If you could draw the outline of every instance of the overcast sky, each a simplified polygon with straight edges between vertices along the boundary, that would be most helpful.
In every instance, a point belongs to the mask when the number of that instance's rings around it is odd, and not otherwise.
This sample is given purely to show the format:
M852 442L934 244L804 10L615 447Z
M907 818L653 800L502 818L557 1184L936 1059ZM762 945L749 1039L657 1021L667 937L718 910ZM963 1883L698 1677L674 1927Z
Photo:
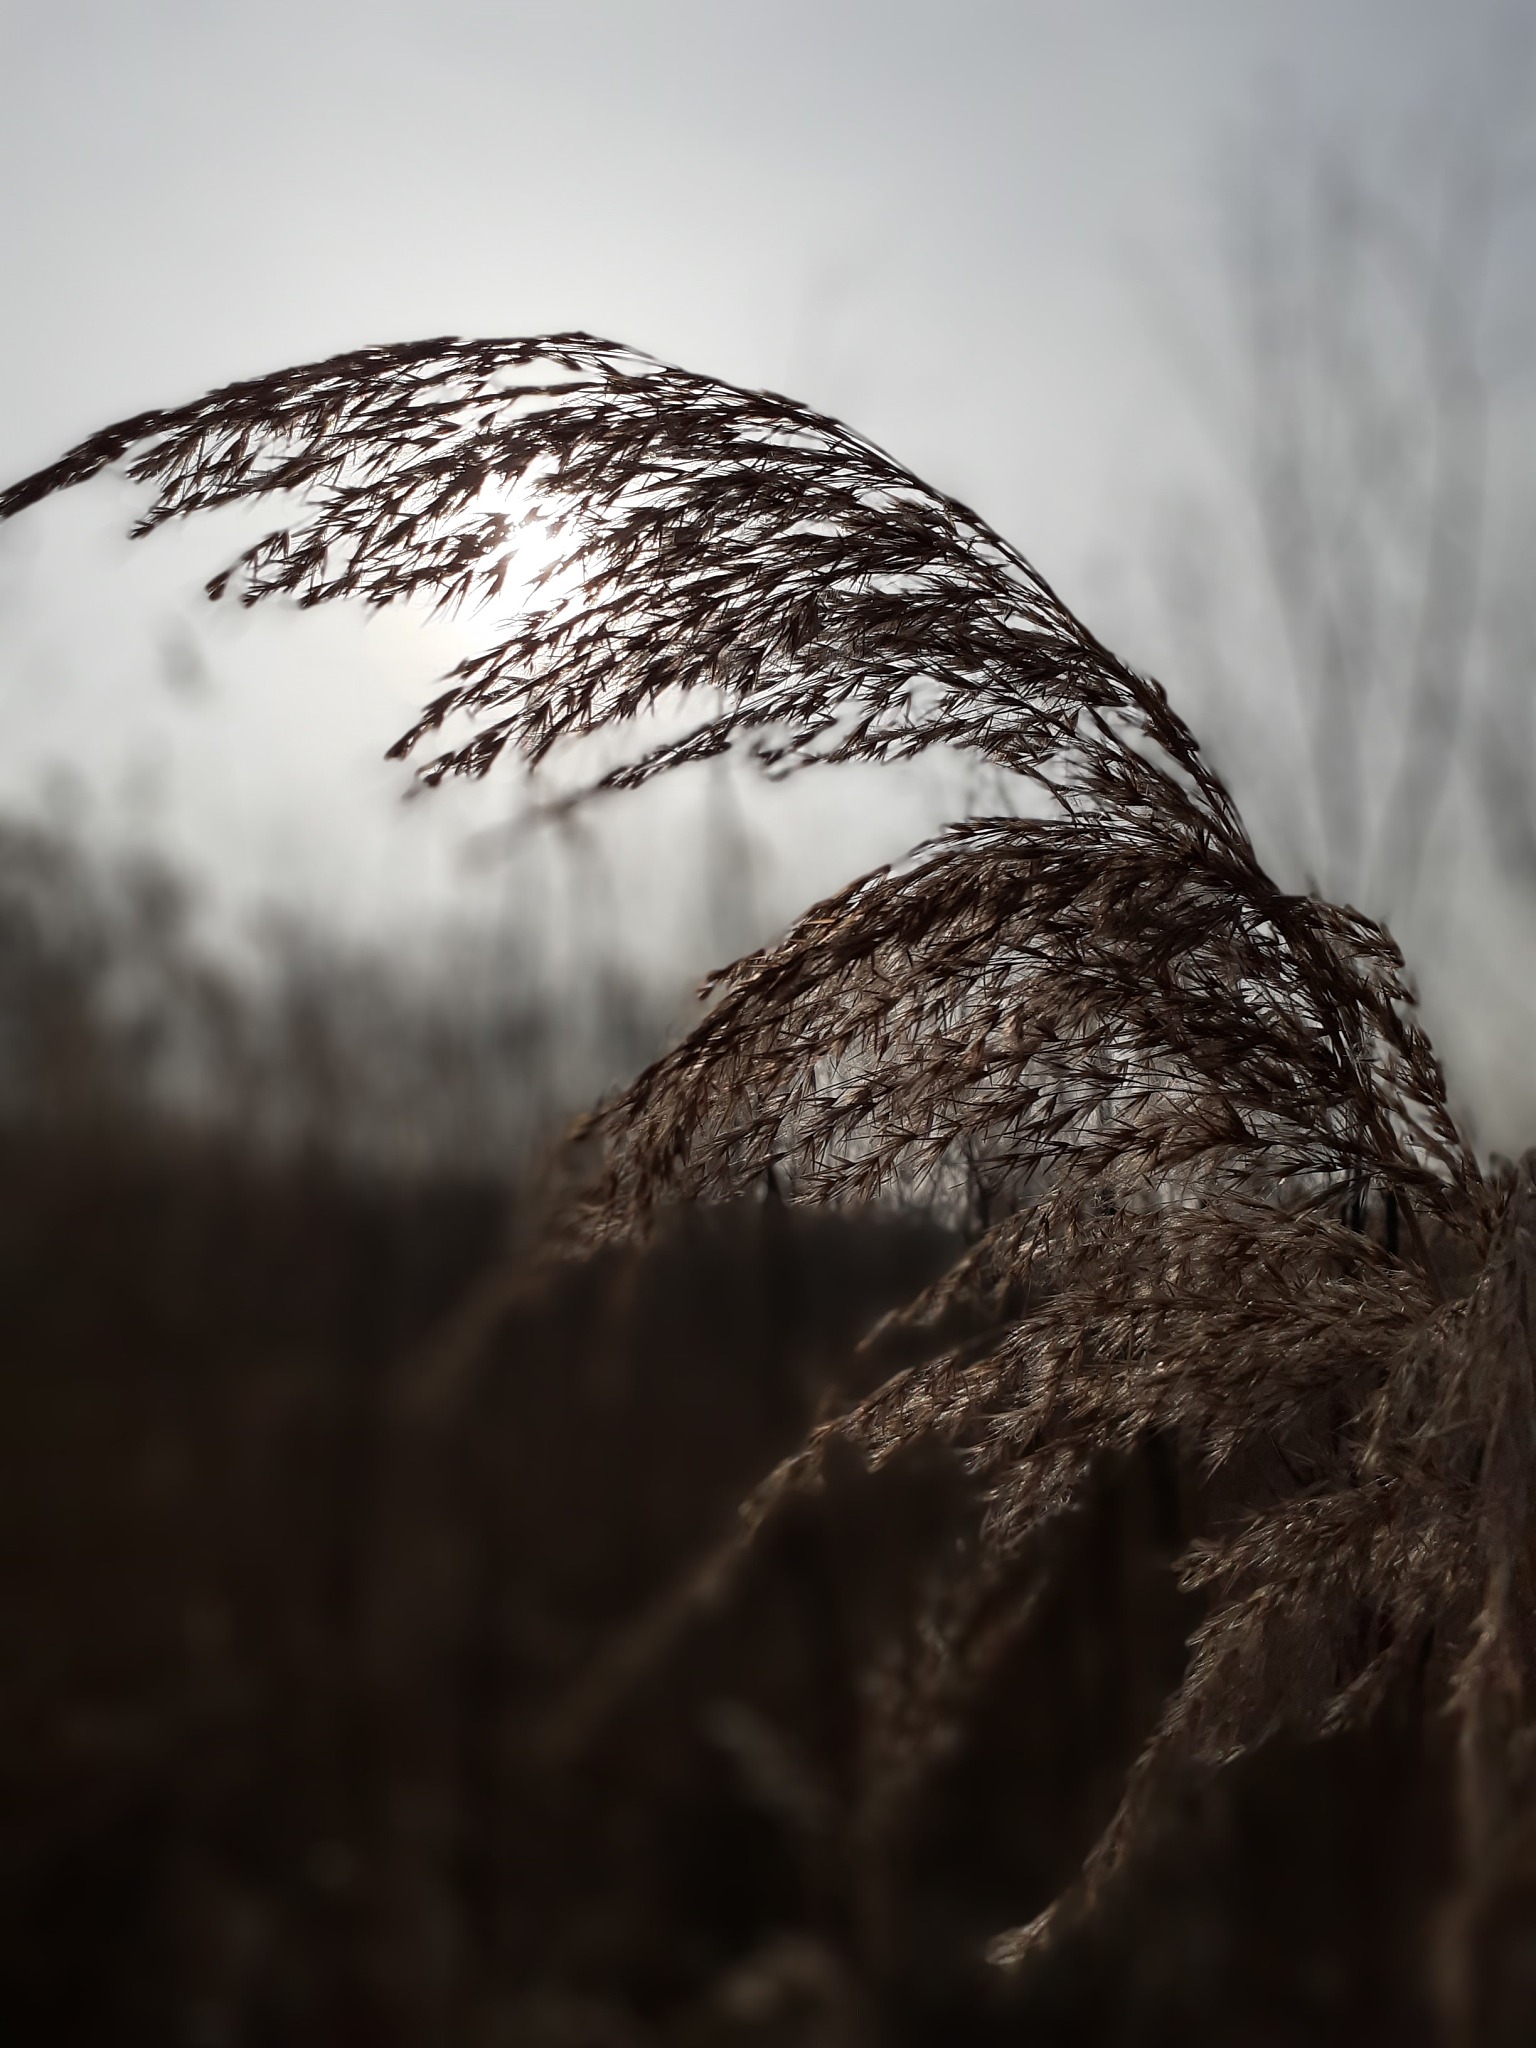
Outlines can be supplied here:
M11 312L0 335L0 467L25 470L104 418L348 345L436 332L515 333L581 325L741 382L789 385L827 407L849 411L916 465L962 485L1041 554L1080 551L1124 436L1156 435L1147 402L1167 372L1147 323L1147 278L1200 261L1214 184L1256 116L1288 100L1367 121L1439 84L1467 10L1409 0L1085 0L851 5L842 0L528 6L470 0L134 5L7 0L0 43L0 267Z
M276 0L240 8L217 0L5 0L0 10L0 281L0 475L16 477L114 416L347 346L437 333L511 334L581 326L736 381L785 388L853 421L926 476L965 497L1029 553L1101 630L1157 638L1125 594L1149 519L1213 453L1201 403L1220 192L1255 132L1291 121L1373 131L1455 97L1479 11L1447 0L1018 0L1002 5L713 0L528 6L504 0ZM330 620L208 621L181 595L228 552L222 538L170 536L132 560L105 540L127 501L107 487L96 507L48 507L0 535L0 803L74 802L162 841L211 876L364 916L392 904L423 918L458 886L450 849L495 796L405 826L377 756L445 648L394 620L364 636ZM822 819L827 881L853 852Z

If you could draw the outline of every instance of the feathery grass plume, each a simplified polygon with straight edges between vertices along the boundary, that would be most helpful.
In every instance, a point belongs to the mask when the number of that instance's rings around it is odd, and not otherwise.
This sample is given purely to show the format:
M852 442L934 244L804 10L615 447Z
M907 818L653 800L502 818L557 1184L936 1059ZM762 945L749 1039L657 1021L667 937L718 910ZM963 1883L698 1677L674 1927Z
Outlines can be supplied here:
M394 752L410 754L462 715L478 722L420 768L426 781L485 772L507 748L536 768L562 742L610 731L627 749L592 789L631 789L675 767L738 750L772 773L960 747L1035 786L1043 816L973 818L809 910L782 939L717 974L708 1013L685 1040L585 1122L604 1162L582 1216L592 1239L636 1230L660 1203L776 1187L811 1200L909 1197L966 1206L981 1232L952 1273L906 1312L918 1324L967 1304L984 1334L896 1377L852 1412L824 1425L745 1507L742 1540L786 1493L815 1483L832 1445L853 1445L873 1465L925 1437L958 1446L989 1501L972 1600L946 1593L937 1662L962 1671L997 1634L996 1589L1104 1456L1160 1433L1207 1476L1218 1519L1183 1569L1209 1601L1185 1675L1067 1904L1087 1904L1132 1846L1171 1764L1220 1764L1286 1723L1324 1731L1367 1712L1399 1670L1424 1656L1459 1721L1469 1856L1488 1854L1525 1724L1533 1609L1527 1564L1532 1170L1490 1184L1456 1126L1390 936L1358 913L1280 891L1259 865L1230 799L1159 687L1109 654L1005 540L854 432L790 399L733 388L581 335L366 349L124 421L0 498L1 518L117 463L157 493L135 531L207 508L280 493L298 508L209 585L212 596L475 605L492 621ZM661 704L692 717L682 735L659 743L634 722ZM1061 1918L1055 1908L996 1951L1014 1958Z

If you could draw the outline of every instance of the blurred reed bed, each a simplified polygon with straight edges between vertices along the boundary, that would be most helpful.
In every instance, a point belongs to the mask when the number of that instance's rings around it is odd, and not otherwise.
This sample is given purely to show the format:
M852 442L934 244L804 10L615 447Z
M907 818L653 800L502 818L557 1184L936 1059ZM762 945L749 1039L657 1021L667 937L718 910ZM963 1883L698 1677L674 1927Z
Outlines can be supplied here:
M920 1690L935 1571L977 1558L980 1506L952 1456L918 1443L870 1473L851 1452L769 1522L741 1569L594 1712L573 1713L609 1651L719 1544L760 1475L937 1335L900 1329L861 1351L860 1334L953 1262L954 1237L916 1211L796 1211L773 1200L683 1212L652 1243L569 1264L541 1257L537 1133L557 1110L545 1055L561 1019L531 1004L514 1025L461 1005L451 1107L437 1093L445 1046L380 969L359 1034L357 969L312 948L301 983L257 1003L195 956L164 877L103 874L79 851L18 827L7 834L0 930L5 1026L0 1155L5 1681L0 1708L0 2003L17 2038L64 2043L614 2043L1433 2039L1429 1955L1454 1861L1445 1742L1410 1672L1371 1729L1312 1749L1281 1743L1169 1801L1143 1858L1097 1916L1012 1979L984 1967L984 1942L1023 1903L1055 1897L1116 1808L1123 1778L1181 1673L1197 1604L1168 1569L1206 1514L1201 1483L1163 1436L1101 1464L1077 1511L1047 1531L1037 1599L949 1702ZM1478 1908L1493 2039L1520 2040L1531 2009L1528 1877L1514 1867Z

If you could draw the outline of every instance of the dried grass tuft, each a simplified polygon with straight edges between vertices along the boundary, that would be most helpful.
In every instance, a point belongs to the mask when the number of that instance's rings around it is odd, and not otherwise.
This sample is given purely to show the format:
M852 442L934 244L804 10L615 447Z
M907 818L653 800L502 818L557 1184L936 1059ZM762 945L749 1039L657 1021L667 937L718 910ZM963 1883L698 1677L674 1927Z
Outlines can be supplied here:
M1404 1672L1419 1670L1456 1724L1468 1886L1499 1857L1525 1806L1536 1617L1529 1559L1536 1166L1487 1178L1455 1124L1391 936L1357 912L1281 891L1262 870L1228 795L1158 686L1114 658L989 526L845 427L785 398L735 389L581 335L363 350L121 423L0 498L1 518L117 463L157 493L136 531L231 501L286 493L298 509L209 585L212 596L486 605L494 622L394 751L414 753L461 713L479 721L470 738L425 760L425 780L485 772L507 748L536 768L558 744L604 730L629 744L595 789L621 789L734 749L774 773L960 747L1035 786L1044 816L972 818L810 909L781 940L723 969L694 1031L581 1126L602 1160L578 1219L590 1241L635 1232L663 1204L773 1188L812 1201L910 1200L943 1204L971 1219L969 1249L901 1318L940 1332L963 1313L973 1332L819 1429L746 1506L739 1541L850 1446L871 1466L926 1440L954 1446L987 1500L983 1538L960 1575L938 1573L920 1659L889 1719L898 1778L1025 1608L1029 1558L1104 1459L1155 1436L1172 1442L1213 1503L1213 1523L1181 1567L1206 1604L1184 1672L1105 1832L1066 1895L992 1951L1015 1962L1096 1899L1153 1819L1170 1771L1217 1767L1286 1728L1324 1734L1367 1717ZM683 737L652 744L631 723L665 700L694 713ZM524 519L539 528L539 571L506 617ZM694 1594L713 1597L729 1558L705 1566Z

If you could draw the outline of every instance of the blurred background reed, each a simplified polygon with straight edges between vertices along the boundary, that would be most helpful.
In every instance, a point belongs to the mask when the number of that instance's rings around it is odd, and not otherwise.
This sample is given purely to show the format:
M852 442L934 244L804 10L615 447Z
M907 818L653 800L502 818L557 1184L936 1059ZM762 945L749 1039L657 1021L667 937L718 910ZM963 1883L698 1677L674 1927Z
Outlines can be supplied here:
M976 1508L946 1459L906 1456L872 1477L852 1461L773 1526L729 1594L593 1709L588 1676L730 1530L739 1500L812 1423L891 1369L891 1348L859 1352L859 1334L954 1255L946 1233L917 1213L816 1214L767 1203L678 1217L651 1247L572 1264L537 1256L552 1126L566 1093L637 1057L656 1020L617 991L589 1023L582 1071L573 1074L559 1017L510 977L476 1003L447 975L428 993L381 964L293 953L253 992L191 951L166 877L94 867L76 847L12 828L0 901L0 1284L5 1304L0 1510L6 1673L0 1717L0 1998L18 2040L552 2044L777 2042L1436 2039L1435 1943L1454 1863L1443 1728L1426 1721L1410 1682L1365 1737L1266 1750L1170 1808L1154 1846L1093 1926L1011 1981L981 1964L986 1938L1055 1893L1106 1819L1181 1663L1193 1611L1167 1569L1199 1518L1189 1480L1159 1443L1103 1472L1089 1504L1050 1538L1049 1595L911 1770L899 1715L924 1571L972 1538ZM1479 1910L1491 2040L1523 2040L1536 1999L1530 1944L1536 1873L1512 1868Z

